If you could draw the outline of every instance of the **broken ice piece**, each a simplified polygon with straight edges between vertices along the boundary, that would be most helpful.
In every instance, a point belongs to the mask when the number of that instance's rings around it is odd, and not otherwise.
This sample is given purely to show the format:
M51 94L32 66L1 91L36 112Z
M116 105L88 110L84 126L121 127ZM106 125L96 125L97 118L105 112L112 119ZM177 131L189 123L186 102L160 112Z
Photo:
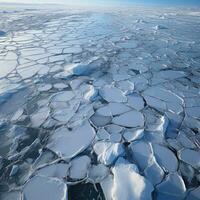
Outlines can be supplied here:
M159 165L165 170L169 172L173 172L177 171L178 165L178 161L176 157L172 151L166 147L164 146L162 146L158 144L153 144L153 148L156 159Z
M160 86L154 86L147 89L143 92L143 95L148 105L155 108L155 109L163 111L167 109L168 110L173 113L179 114L180 113L183 111L183 99L173 92L164 88L163 88Z
M32 122L32 127L35 127L36 128L41 126L45 121L48 117L50 112L50 109L47 107L43 107L41 108L35 113L30 116L31 124Z
M127 97L128 99L128 105L136 110L138 110L138 111L143 109L144 107L144 101L142 97L136 93L134 93L132 94Z
M38 199L47 200L66 200L67 198L67 186L64 182L60 180L55 178L51 178L39 176L34 176L36 177L31 178L25 185L23 190L24 198L28 200L40 200Z
M77 157L72 160L71 162L71 166L69 172L69 177L72 179L82 179L86 177L88 172L89 166L90 168L91 161L90 157L86 156L80 156L82 157Z
M181 145L187 148L191 149L195 149L197 147L195 145L183 131L180 131L176 139L177 139L178 143L179 141Z
M120 133L123 129L123 127L113 124L110 124L106 126L105 129L107 131L111 134L114 133Z
M116 83L116 87L123 91L125 94L129 94L132 93L133 89L134 91L134 84L128 80L124 80L126 81L120 81Z
M144 125L144 117L142 113L137 111L132 111L125 113L119 116L113 118L112 122L115 124L126 127L134 128L135 127L143 127Z
M68 73L68 75L84 76L86 75L86 76L90 74L93 69L91 69L91 67L86 63L87 64L81 63L73 63L71 64L70 64L66 66L65 67L66 73Z
M47 147L65 159L70 159L77 155L81 152L83 151L90 145L94 138L96 133L92 126L87 122L84 123L84 124L80 126L75 128L71 131L64 127L62 127L56 130L53 135L50 136L49 141L47 145Z
M101 89L100 88L100 92L99 92L103 99L104 99L108 102L119 102L117 103L123 102L127 102L127 98L121 90L113 86L107 86L109 85L105 86Z
M62 178L66 177L68 172L69 166L68 164L62 163L57 163L55 164L49 165L42 168L35 172L34 175L44 176L47 177Z
M52 85L50 84L42 84L44 85L40 85L38 88L39 93L40 92L44 92L49 91L52 87Z
M106 200L110 200L114 199L112 197L111 191L113 183L113 175L111 174L110 173L107 177L100 182L104 195Z
M119 115L132 110L131 109L131 108L127 106L122 103L111 103L107 104L108 105L102 107L97 110L97 113L103 116L110 116Z
M97 136L99 140L109 140L110 136L110 135L104 128L100 128L97 132Z
M183 161L188 164L197 169L200 167L200 152L198 151L193 150L189 149L183 149L178 152L179 159Z
M68 87L69 86L63 83L57 83L53 85L53 87L60 90L64 89Z
M136 162L141 170L143 171L149 164L152 161L153 157L153 152L151 147L149 143L142 141L138 141L136 142L132 142L129 146L131 150L131 153L133 158Z
M118 157L123 155L125 150L123 144L118 143L106 142L101 141L96 143L95 143L93 147L94 151L98 156L98 160L102 163L106 165L110 165L114 163L117 159Z
M151 162L149 164L144 171L145 176L154 186L160 183L163 179L164 175L165 175L163 170L162 169L158 164L155 159L154 157Z
M51 163L55 160L57 159L57 157L55 153L47 149L43 150L39 152L40 154L35 161L33 165L33 169L37 168L41 168L41 167Z
M84 98L89 101L95 101L96 97L97 99L98 94L98 90L95 89L92 85L88 85L88 91L84 94Z
M11 120L12 121L16 121L23 115L24 109L23 108L19 108L12 117Z
M110 134L110 141L113 142L120 142L122 138L122 135L119 133L114 133Z
M89 81L90 79L87 77L81 76L83 77L79 77L75 79L70 81L70 87L74 90L78 89L82 83Z
M126 80L130 78L130 75L126 74L113 74L113 80L116 81L121 81Z
M103 127L110 123L112 119L111 117L107 116L98 115L96 112L90 119L90 120L94 126L99 127Z
M186 113L189 117L192 117L198 119L200 118L200 107L195 107L197 106L193 107L189 107L185 109Z
M187 181L187 183L191 184L193 179L195 176L195 171L192 166L183 162L180 162L179 167L179 171L182 176L183 177L185 178L183 179ZM195 177L198 179L198 176Z
M116 163L116 164L112 169L113 177L113 181L112 188L108 188L111 190L112 199L117 200L123 200L121 199L128 200L132 199L137 200L148 200L152 199L151 196L152 191L153 193L154 188L150 182L142 176L140 175L136 169L137 168L134 164L124 163L123 163L119 162L121 163Z
M100 182L107 177L109 173L109 169L106 166L102 164L97 164L99 165L92 165L89 171L89 176L88 174L89 180L90 178L93 182L97 183Z
M194 189L195 190L190 191L187 197L186 196L186 200L199 200L200 194L200 186Z
M184 199L185 195L186 189L184 182L180 175L177 174L179 173L170 173L163 182L158 185L157 185L156 189L157 193L157 199L160 200L165 199L176 200L180 200Z
M127 129L123 134L124 139L128 142L132 142L132 141L141 139L143 137L144 133L144 129L129 129L131 130Z
M62 122L67 123L74 115L76 111L76 109L74 109L70 107L71 108L64 108L56 110L52 113L52 118L60 122Z
M51 102L66 102L74 98L75 95L74 94L72 91L63 91L65 92L61 92L57 93L51 97Z

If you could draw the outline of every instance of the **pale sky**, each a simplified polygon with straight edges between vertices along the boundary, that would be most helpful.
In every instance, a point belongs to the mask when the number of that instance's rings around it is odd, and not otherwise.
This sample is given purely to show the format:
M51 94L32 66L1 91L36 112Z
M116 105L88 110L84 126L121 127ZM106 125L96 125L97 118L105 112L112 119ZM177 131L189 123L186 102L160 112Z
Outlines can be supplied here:
M200 0L0 0L0 2L11 3L9 2L20 3L52 3L77 4L94 4L105 5L109 4L118 5L137 4L156 4L161 5L159 4L176 5L185 5L200 6Z

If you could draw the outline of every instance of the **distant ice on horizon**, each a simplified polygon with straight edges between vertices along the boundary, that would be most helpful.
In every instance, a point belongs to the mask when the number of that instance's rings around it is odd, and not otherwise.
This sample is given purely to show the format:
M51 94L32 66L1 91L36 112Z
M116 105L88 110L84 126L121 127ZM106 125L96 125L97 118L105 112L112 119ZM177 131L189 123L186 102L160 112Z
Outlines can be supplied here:
M0 0L0 3L33 3L31 4L40 3L49 3L66 4L70 4L89 5L104 5L102 6L111 5L128 5L135 4L154 5L173 5L186 6L200 6L200 1L198 0L72 0L74 1L68 0Z

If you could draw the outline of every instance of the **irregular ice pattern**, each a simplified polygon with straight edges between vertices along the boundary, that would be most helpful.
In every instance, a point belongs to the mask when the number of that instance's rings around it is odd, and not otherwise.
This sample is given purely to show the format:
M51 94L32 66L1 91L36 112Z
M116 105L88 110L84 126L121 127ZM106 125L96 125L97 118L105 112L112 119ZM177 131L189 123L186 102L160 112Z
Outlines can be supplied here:
M57 7L49 9L42 9L37 6L10 6L0 5L0 187L0 200L62 200L71 199L146 200L150 199L161 200L198 200L200 196L200 100L200 58L200 22L199 8L189 8L185 9L169 8L107 8L103 12L89 9Z

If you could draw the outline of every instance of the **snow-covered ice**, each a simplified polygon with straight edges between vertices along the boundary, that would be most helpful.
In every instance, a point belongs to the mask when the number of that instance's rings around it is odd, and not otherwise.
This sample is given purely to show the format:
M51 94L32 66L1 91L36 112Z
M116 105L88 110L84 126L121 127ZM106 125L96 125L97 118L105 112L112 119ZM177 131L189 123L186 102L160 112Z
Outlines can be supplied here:
M142 113L141 112L135 111L134 110L129 112L128 112L118 116L114 117L112 121L113 123L121 126L134 128L135 127L143 127L144 125L144 117Z
M93 140L95 136L95 131L88 122L87 122L82 125L78 127L71 131L64 127L62 127L58 129L54 132L52 136L50 136L49 141L47 145L48 148L55 152L59 156L65 158L63 159L68 159L72 158L77 155L81 152L85 150L91 143Z
M29 181L25 186L23 190L24 197L25 199L36 200L41 198L45 200L56 200L54 199L61 200L65 200L67 197L67 186L65 183L58 179L45 177L41 176L36 176L29 180Z
M45 8L29 5L12 5L8 6L0 4L0 189L0 200L57 200L80 199L133 200L196 200L200 199L200 69L200 13L199 8L175 8L139 7L103 8L99 9L91 8L49 6Z

